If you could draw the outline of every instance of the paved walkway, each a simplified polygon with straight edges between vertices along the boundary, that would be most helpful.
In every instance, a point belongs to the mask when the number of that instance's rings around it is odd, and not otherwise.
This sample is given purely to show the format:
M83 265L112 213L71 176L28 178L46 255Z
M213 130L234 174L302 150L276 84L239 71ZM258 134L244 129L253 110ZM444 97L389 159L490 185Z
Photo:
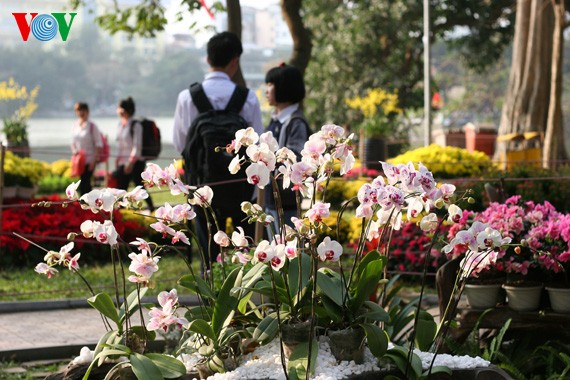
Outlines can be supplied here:
M72 300L72 301L0 303L0 360L28 361L32 360L59 359L71 358L79 355L81 347L86 346L94 348L100 338L106 331L100 314L83 300ZM189 296L184 296L179 299L185 305L195 304L195 297ZM140 324L140 316L136 313L133 317L133 323ZM145 323L149 321L148 312L144 311ZM146 298L142 302L148 302Z

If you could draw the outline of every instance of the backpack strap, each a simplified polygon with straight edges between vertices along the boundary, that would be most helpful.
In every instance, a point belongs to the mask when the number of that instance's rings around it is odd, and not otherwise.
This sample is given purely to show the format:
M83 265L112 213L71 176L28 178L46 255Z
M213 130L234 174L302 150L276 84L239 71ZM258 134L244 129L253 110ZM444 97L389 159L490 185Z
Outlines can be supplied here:
M236 85L236 86L229 101L227 106L224 110L236 113L240 113L247 99L248 93L249 93L249 89Z
M204 91L202 84L196 82L191 85L189 89L192 101L200 113L202 113L213 110L213 108L209 100Z

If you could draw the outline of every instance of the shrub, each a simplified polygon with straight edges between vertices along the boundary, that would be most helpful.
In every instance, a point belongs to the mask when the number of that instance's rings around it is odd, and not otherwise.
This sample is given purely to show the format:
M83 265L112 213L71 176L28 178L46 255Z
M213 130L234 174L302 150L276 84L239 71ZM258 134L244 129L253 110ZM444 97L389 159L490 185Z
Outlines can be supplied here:
M441 178L447 178L470 177L477 176L487 171L493 167L492 161L485 153L476 151L471 153L464 149L450 146L444 147L434 144L413 150L388 160L393 165L400 164L404 164L411 161L415 163L420 162L429 167L434 177Z
M1 237L0 265L3 267L29 265L42 260L46 252L13 235L12 231L25 236L35 236L31 239L36 243L47 249L58 251L65 242L65 237L69 231L77 231L82 222L88 218L93 218L93 214L88 210L82 210L78 204L71 204L67 207L30 207L24 200L11 203L3 212L2 227L4 233ZM138 220L123 216L132 211L122 210L116 210L113 215L115 227L127 243L133 241L138 237L146 238L149 234L148 223L141 224ZM106 249L102 255L101 245L79 237L75 241L75 246L82 251L81 260L85 262L105 262L109 260ZM59 202L63 200L57 196L50 196L38 200ZM96 214L94 219L98 219Z
M10 151L6 151L4 166L5 173L9 173L26 177L28 177L31 184L38 184L41 178L46 175L50 171L47 163L29 158L22 158L15 155Z

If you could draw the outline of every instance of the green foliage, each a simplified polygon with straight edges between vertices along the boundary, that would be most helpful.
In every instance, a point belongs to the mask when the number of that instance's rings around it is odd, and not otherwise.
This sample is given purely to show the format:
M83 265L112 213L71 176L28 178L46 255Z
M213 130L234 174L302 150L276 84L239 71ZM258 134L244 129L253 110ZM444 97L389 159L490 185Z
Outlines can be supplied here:
M73 181L69 177L50 174L42 178L39 182L38 187L39 185L38 192L40 194L46 194L63 193L67 187Z
M567 190L570 186L570 166L566 165L556 169L544 169L532 166L519 165L508 171L502 171L495 169L491 169L480 175L488 181L453 181L459 191L471 189L470 196L474 198L476 202L467 206L469 210L476 211L483 211L488 205L490 201L485 190L485 183L489 183L493 187L498 189L502 188L506 198L515 195L520 195L524 201L532 201L536 203L542 203L547 201L553 205L559 212L566 213L570 212L570 194Z
M304 22L312 30L313 55L307 69L306 78L308 86L311 90L311 97L307 101L307 115L318 124L333 120L339 123L353 124L355 120L346 118L347 110L344 100L363 94L363 89L379 87L389 89L397 89L401 102L400 106L405 109L422 107L422 87L420 83L423 79L423 46L422 42L423 16L422 2L401 0L393 1L372 0L359 2L332 2L324 0L303 2ZM511 41L514 28L514 0L482 1L454 0L454 1L430 1L430 12L433 20L446 20L431 24L432 43L436 40L447 40L464 56L468 65L481 69L496 61ZM459 26L466 27L472 31L459 37L454 33L447 33Z

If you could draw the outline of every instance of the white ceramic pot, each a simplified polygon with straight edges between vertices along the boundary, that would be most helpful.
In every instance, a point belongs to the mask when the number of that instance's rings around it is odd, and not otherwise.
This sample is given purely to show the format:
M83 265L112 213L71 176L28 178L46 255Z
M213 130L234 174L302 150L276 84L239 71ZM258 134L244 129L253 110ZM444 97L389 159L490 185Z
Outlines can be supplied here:
M558 313L570 313L570 288L565 288L545 287L548 292L551 306L552 310Z
M471 308L476 309L486 309L491 308L496 306L497 302L500 302L500 294L501 284L466 284L464 291L467 298L469 304Z
M503 287L506 291L508 305L512 310L519 311L530 311L537 310L540 304L540 298L543 285L525 286L513 286L504 284Z

